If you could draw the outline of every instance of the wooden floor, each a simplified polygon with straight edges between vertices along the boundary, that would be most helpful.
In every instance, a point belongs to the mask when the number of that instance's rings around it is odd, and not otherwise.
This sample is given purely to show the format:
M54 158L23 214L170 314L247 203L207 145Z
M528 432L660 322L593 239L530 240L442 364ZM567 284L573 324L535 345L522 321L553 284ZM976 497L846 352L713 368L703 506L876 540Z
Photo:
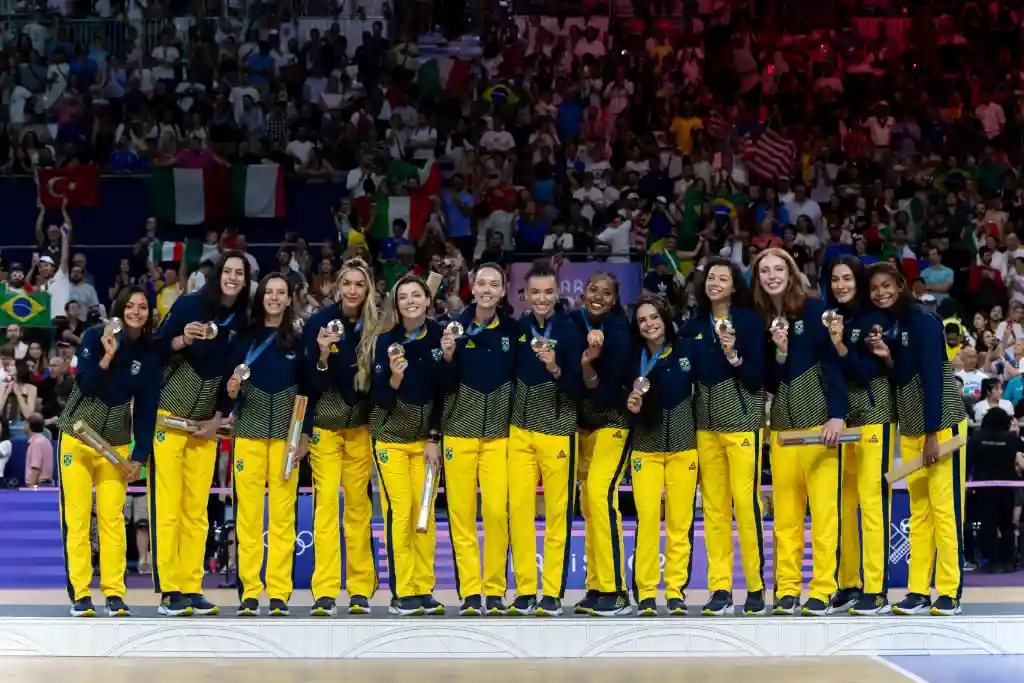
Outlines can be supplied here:
M333 683L354 680L365 683L485 683L665 683L736 683L743 680L772 683L908 683L912 680L871 657L774 660L756 659L668 660L553 660L504 661L436 660L431 661L301 660L177 660L172 663L153 659L62 659L0 658L0 681L24 683L176 683Z

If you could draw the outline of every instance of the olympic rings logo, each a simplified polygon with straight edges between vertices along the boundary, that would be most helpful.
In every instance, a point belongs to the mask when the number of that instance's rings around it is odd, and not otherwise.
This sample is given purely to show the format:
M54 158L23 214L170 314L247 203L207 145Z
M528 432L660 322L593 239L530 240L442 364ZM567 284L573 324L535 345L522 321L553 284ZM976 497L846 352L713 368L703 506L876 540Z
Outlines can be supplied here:
M305 530L300 532L296 535L295 544L295 556L302 556L306 551L314 548L314 537L311 531ZM263 540L265 550L269 545L269 531L264 531Z

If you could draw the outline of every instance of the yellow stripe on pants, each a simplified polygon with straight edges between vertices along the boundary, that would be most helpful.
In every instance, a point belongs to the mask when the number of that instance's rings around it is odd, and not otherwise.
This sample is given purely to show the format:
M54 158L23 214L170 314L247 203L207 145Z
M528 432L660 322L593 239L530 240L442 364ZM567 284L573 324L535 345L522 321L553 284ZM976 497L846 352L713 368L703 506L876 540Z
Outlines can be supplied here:
M393 598L402 598L432 593L435 582L434 567L436 536L433 499L430 506L429 522L427 533L417 533L415 529L419 511L426 469L424 452L426 440L410 443L374 442L375 463L380 485L382 510L385 521L385 534L389 573L389 585Z
M843 483L841 516L842 524L839 574L839 588L863 588L865 593L884 594L888 589L888 574L891 504L891 491L884 475L891 469L896 438L896 426L890 423L863 426L861 441L843 444Z
M581 504L586 525L585 548L587 563L587 589L610 593L626 591L626 559L623 539L618 487L624 477L629 454L627 450L628 430L619 428L602 428L580 435L580 450L586 463L585 479L581 479Z
M960 601L963 587L963 523L965 499L965 449L960 447L931 467L921 468L907 477L907 486L910 498L910 529L909 592L929 595L933 570L936 589L939 595ZM900 447L902 460L920 457L923 451L925 436L901 436ZM967 432L967 422L963 421L949 429L944 429L936 434L939 443Z
M259 599L264 589L260 576L266 546L266 591L269 598L289 601L293 588L292 578L296 535L296 508L298 473L294 472L289 481L284 481L281 476L287 452L287 441L281 440L236 438L234 442L234 494L239 590L240 599ZM264 515L268 503L269 516L264 543Z
M708 559L708 587L711 592L722 590L732 592L734 547L732 536L732 518L735 514L742 563L748 592L763 590L764 548L762 521L763 517L760 496L762 453L761 431L741 432L715 432L700 429L697 433L699 476L704 518L706 547Z
M206 544L209 531L208 509L210 488L217 461L217 439L198 439L186 433L172 430L157 430L154 436L154 453L150 460L147 481L150 515L150 524L154 588L157 593L181 592L186 593L202 593Z
M543 477L545 519L542 587L543 595L562 600L566 588L572 527L576 469L577 437L548 435L511 426L510 431L508 457L510 532L514 573L518 596L537 596L538 574L536 563L536 488Z
M454 554L456 586L461 599L474 595L504 597L506 590L509 544L508 503L507 438L478 439L444 436L442 449L445 477L445 486L450 525L450 535ZM483 577L480 571L481 561L477 523L477 489L478 481L480 490L480 509L484 528Z
M841 465L840 447L816 445L784 446L779 442L778 432L773 431L771 457L774 512L775 599L788 596L800 598L802 592L802 568L805 546L805 519L809 501L810 508L813 573L808 590L808 597L821 600L827 604L837 589L838 560L840 527Z
M60 492L60 509L68 593L71 600L76 601L90 596L90 584L93 574L90 532L94 486L96 497L96 513L100 550L100 587L105 597L125 597L126 545L125 523L123 511L126 496L127 482L120 469L87 445L71 435L61 434L58 443L59 462L58 477ZM130 457L130 447L126 445L115 448L124 457Z
M662 492L664 491L666 540L665 545L664 581L666 599L683 598L690 579L694 525L694 512L698 474L698 458L696 449L672 453L648 453L634 451L631 456L633 491L637 509L636 545L633 576L633 596L637 602L650 598L656 598L661 574L660 536Z
M362 427L337 430L315 429L310 439L310 456L315 494L313 533L316 551L311 586L314 600L324 597L337 598L341 589L341 557L339 515L339 486L344 490L343 522L345 543L345 566L346 588L350 596L372 597L378 585L371 533L372 499L368 488L373 464L372 444L368 430Z

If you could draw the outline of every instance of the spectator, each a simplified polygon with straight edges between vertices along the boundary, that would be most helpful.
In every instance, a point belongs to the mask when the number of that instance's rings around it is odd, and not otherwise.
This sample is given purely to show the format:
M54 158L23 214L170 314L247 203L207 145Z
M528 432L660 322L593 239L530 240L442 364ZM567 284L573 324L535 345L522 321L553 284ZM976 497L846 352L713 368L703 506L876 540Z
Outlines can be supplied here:
M6 329L5 338L2 343L6 346L9 346L12 350L12 355L15 360L20 360L24 359L28 351L28 346L23 340L23 331L20 325L14 324L9 324Z
M975 406L973 416L973 424L976 426L981 425L987 413L994 408L999 408L1008 414L1013 414L1015 407L1002 397L1002 384L1000 380L996 378L987 378L982 382L981 389L981 398Z
M25 430L28 440L25 463L25 480L26 486L33 487L53 483L54 452L51 440L45 433L44 417L38 413L32 413L25 422Z

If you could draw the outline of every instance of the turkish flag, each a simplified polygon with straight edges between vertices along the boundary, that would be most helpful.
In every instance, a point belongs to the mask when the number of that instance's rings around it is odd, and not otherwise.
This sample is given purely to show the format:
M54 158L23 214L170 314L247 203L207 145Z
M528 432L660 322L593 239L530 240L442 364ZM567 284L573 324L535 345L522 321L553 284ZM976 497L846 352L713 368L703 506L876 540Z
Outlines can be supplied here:
M37 168L36 175L39 202L48 210L59 210L67 197L69 207L84 206L95 206L98 202L98 168L92 165L55 168Z

